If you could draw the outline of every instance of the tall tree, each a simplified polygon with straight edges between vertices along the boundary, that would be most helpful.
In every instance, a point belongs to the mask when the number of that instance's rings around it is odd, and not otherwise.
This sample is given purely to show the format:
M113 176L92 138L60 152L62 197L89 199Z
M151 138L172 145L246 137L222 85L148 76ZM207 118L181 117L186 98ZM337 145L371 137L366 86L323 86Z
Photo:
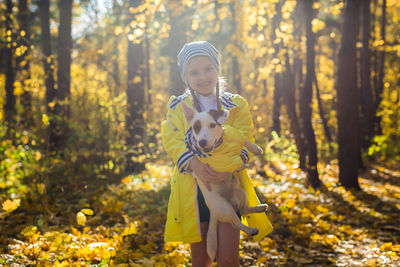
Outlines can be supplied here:
M308 174L308 181L313 187L317 187L321 184L318 173L317 166L318 161L317 146L311 118L312 118L312 109L311 105L313 93L313 81L315 70L315 37L312 30L313 10L313 0L304 0L304 13L306 32L306 72L305 83L300 94L300 113L302 120L307 153L306 166Z
M70 116L70 69L71 63L72 41L71 31L72 15L72 6L73 0L60 0L59 4L60 14L60 22L58 34L58 47L57 56L58 60L57 81L57 91L56 89L57 100L55 108L59 120L56 121L56 136L52 143L55 149L63 146L68 138L70 133L69 134L68 120Z
M127 162L126 171L133 172L139 172L144 169L144 163L141 163L137 158L143 151L142 143L143 145L144 127L144 119L143 115L145 104L145 95L144 80L145 74L144 63L143 36L128 41L127 64L127 97L128 111L126 119L126 128L128 133L127 144L133 152L127 154ZM129 5L135 10L143 2L140 0L130 0ZM138 14L136 10L129 19L131 20L135 20ZM130 28L130 34L134 34L135 28Z
M295 139L296 146L299 156L299 166L302 170L306 170L306 166L305 162L306 158L306 154L303 137L300 126L296 109L295 86L295 81L293 73L291 69L289 58L288 54L286 54L285 65L285 71L283 77L283 82L282 86L283 94L283 99L286 106L286 110L290 121L290 129Z
M54 119L55 113L54 104L56 100L56 92L54 86L54 75L53 71L54 63L54 57L52 53L51 43L50 24L50 4L49 0L39 0L39 9L41 29L41 38L43 58L44 71L45 75L46 97L46 105L47 111L50 115L50 124L48 130L48 134L49 142L53 143L57 135L56 131L56 127Z
M342 29L342 36L338 59L337 105L338 132L339 160L339 180L341 184L347 188L351 188L360 189L358 177L360 142L359 115L359 102L358 104L359 95L357 83L356 50L356 45L359 23L359 16L360 0L353 0L351 1L346 1L343 13L344 19Z
M282 75L275 70L274 77L274 88L273 114L272 121L273 119L272 131L275 131L279 136L281 131L280 122L280 118L281 114L280 112L281 108L282 90L281 85L282 87L281 77ZM273 45L274 50L273 55L273 62L279 62L278 56L280 49L282 45L281 42L275 42L276 38L276 30L279 29L279 25L281 20L282 8L284 1L280 1L275 4L275 14L272 20L272 26L270 36L271 41Z
M183 93L185 89L184 83L182 82L177 63L177 56L179 52L182 47L188 40L187 33L190 32L192 25L192 19L194 11L194 8L198 1L196 1L190 6L182 5L182 2L177 0L168 0L168 11L170 22L170 29L166 51L169 57L170 79L170 93L174 95L179 95Z
M28 6L28 0L20 0L18 4L18 12L19 30L20 40L19 45L24 48L23 53L17 56L16 61L17 68L19 72L19 78L22 82L30 78L29 67L29 60L27 57L30 52L31 41L30 34L29 24L30 18L30 12ZM21 103L25 111L21 115L21 122L28 127L33 125L32 110L32 97L29 91L24 89L24 91L21 97Z
M371 0L363 0L362 3L362 46L360 58L360 67L361 89L361 103L362 125L361 129L363 138L361 141L362 142L362 146L365 150L370 144L375 131L374 127L375 119L375 111L373 95L371 84L371 53L369 48L371 27L370 24L371 11L370 7L371 3Z
M5 86L6 92L6 96L4 108L5 119L8 124L8 132L15 120L16 112L16 98L14 94L15 69L14 58L14 48L13 44L14 40L13 28L12 13L13 5L12 0L7 0L6 3L5 19L6 25L6 36L5 59L5 66L6 82Z
M239 36L240 38L239 28L237 24L237 20L239 15L237 11L238 11L238 6L241 2L232 0L230 2L230 9L232 17L231 18L231 42L235 49L240 49L238 42ZM232 68L233 86L240 95L241 92L241 78L239 62L238 58L235 52L231 55L232 59Z
M376 110L378 110L383 98L382 96L384 87L384 66L385 62L386 32L386 0L382 0L382 14L381 19L380 38L382 45L378 54L378 70L376 89ZM378 134L382 134L382 131L380 123L381 121L381 116L377 116L376 125L376 126L378 130Z

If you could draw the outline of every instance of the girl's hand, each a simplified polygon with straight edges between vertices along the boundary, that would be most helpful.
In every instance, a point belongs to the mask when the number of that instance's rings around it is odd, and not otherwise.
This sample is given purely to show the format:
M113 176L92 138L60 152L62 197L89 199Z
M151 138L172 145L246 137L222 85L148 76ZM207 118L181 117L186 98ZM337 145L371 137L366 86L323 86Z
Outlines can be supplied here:
M194 173L198 178L202 180L208 190L211 191L211 187L210 187L209 183L213 183L218 184L222 183L227 179L229 179L232 175L231 173L227 172L218 172L213 169L207 164L202 163L199 159L196 158L192 158L189 163L189 167Z

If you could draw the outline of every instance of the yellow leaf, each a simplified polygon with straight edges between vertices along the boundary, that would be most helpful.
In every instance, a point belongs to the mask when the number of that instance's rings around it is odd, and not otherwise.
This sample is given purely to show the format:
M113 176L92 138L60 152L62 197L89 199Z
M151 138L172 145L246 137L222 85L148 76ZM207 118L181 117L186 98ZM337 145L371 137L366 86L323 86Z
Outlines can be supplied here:
M45 185L41 183L42 184L37 184L37 187L39 194L43 195L45 191Z
M12 212L19 207L21 199L15 199L11 201L12 200L7 199L2 205L3 210L7 212L7 213L11 213Z
M131 234L135 234L137 233L137 229L135 224L134 223L130 223L129 226L130 227L125 228L122 234L122 236L131 235Z
M45 126L48 126L49 124L49 120L47 114L43 114L42 116L42 120Z
M134 84L139 83L142 81L141 77L139 76L135 76L133 80L133 82Z
M83 209L80 211L86 215L93 215L94 213L95 212L91 209L86 208L84 209Z
M78 225L85 225L86 221L86 217L84 213L82 212L78 212L76 216L76 218Z
M121 183L126 184L130 182L131 180L130 176L127 176L121 180Z

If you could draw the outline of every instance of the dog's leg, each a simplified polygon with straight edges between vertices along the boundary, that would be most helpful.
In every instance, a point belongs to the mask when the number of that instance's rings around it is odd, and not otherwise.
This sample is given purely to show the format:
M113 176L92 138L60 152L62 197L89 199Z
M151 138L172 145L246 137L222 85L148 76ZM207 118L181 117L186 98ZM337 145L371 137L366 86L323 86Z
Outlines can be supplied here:
M268 209L268 205L266 204L260 204L260 205L252 207L248 207L248 206L243 207L240 211L241 215L244 215L254 213L259 213L264 212Z
M262 155L264 153L262 149L258 146L254 144L247 140L246 139L244 146L251 152L255 155Z
M217 230L218 222L216 219L216 218L213 213L210 212L210 219L209 226L207 234L207 253L209 257L210 257L213 262L216 257L217 249L218 245L217 236Z

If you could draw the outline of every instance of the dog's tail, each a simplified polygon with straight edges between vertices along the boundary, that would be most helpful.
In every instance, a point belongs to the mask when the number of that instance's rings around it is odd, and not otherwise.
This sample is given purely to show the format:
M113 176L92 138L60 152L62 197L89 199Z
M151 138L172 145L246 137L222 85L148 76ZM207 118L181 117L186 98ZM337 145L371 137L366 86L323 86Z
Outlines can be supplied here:
M207 234L207 253L213 262L216 257L217 249L218 245L217 236L217 228L218 222L215 217L211 213L210 215L210 219L209 226Z

